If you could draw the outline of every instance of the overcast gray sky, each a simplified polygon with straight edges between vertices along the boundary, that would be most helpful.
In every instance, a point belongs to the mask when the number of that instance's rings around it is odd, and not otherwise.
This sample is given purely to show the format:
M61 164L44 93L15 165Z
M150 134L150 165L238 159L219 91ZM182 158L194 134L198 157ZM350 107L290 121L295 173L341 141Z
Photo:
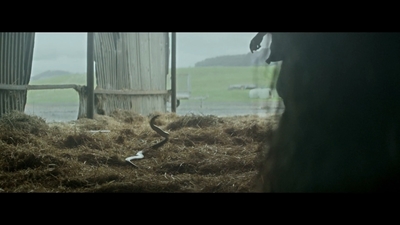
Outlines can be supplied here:
M84 73L86 70L86 49L87 33L36 33L33 61L32 74L35 75L48 70L64 70L72 72ZM251 39L256 33L177 33L177 67L193 67L195 63L207 58L225 55L246 54L249 52L249 43Z

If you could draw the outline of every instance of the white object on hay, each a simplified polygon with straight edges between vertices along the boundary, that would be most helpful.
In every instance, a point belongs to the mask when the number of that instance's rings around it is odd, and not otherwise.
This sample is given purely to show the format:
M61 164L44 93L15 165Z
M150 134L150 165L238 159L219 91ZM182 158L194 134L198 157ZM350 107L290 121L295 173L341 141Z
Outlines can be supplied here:
M143 151L139 151L136 155L136 156L127 157L125 160L129 162L134 159L140 159L144 158Z

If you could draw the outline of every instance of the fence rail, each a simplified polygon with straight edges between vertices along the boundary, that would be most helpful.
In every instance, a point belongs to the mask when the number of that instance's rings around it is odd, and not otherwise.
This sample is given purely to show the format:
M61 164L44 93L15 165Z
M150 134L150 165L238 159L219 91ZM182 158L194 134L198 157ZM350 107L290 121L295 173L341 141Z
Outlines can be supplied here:
M74 84L70 84L48 85L8 85L0 84L0 90L36 90L57 89L67 89L71 88L76 90L78 91L82 89L80 88L86 87L86 86ZM123 95L169 95L168 91L159 91L155 90L151 91L143 91L121 90L104 90L98 89L93 91L96 94L102 94Z
M0 84L0 90L36 90L55 89L67 89L71 88L77 90L78 90L84 86L73 84L69 84L51 85L8 85Z

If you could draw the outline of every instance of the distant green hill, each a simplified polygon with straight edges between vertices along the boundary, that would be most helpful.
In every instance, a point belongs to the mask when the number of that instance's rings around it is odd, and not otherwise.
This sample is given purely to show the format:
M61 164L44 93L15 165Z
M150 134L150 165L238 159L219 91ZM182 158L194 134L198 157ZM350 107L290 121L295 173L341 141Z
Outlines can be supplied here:
M86 74L74 74L71 73L67 74L57 75L46 77L44 77L40 79L31 79L30 83L28 84L35 85L39 85L58 84L72 84L85 85L86 83Z
M43 72L39 74L35 75L31 77L31 80L38 80L51 77L58 76L73 74L71 72L60 70L49 70L44 72Z
M227 55L214 57L205 59L196 63L195 62L195 67L245 67L262 66L266 66L266 62L265 62L269 55L269 49L264 48L252 53L236 55Z

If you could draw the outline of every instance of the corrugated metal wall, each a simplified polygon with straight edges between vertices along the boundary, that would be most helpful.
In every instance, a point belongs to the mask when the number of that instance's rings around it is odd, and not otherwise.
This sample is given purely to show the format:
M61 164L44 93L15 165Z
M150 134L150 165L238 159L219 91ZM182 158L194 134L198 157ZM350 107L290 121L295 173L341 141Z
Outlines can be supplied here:
M26 100L27 90L22 86L14 86L17 85L28 85L30 79L33 55L35 33L0 33L0 85L3 85L0 89L0 116L13 110L24 111Z
M96 33L94 36L94 59L96 63L96 70L97 87L95 91L95 100L98 113L109 115L114 109L120 109L131 110L144 115L157 111L162 112L166 112L166 76L168 72L169 44L169 40L168 33ZM116 91L120 91L119 95ZM122 95L121 91L125 91Z

